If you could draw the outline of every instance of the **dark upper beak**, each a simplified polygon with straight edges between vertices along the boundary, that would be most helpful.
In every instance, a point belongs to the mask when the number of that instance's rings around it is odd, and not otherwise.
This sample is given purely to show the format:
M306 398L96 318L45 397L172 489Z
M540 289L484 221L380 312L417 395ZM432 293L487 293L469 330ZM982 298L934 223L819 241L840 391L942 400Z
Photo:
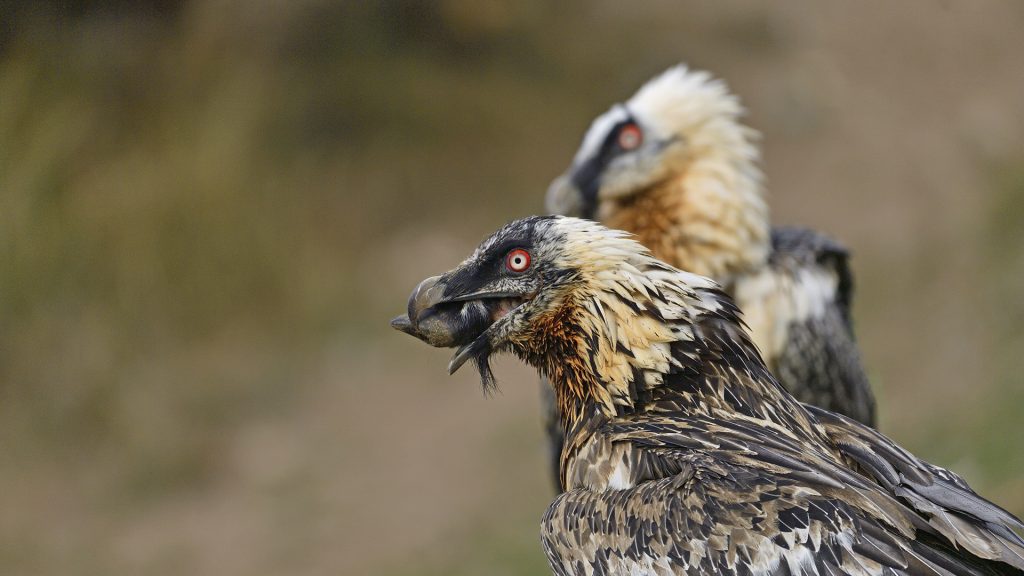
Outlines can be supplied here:
M555 179L549 186L546 196L546 206L549 212L560 215L580 217L583 211L583 198L577 187L573 184L570 173L566 173Z
M547 193L547 208L553 213L570 216L593 219L597 211L597 199L600 183L600 165L598 161L591 159L572 169L552 182Z
M391 327L417 337L423 337L418 329L419 320L423 312L431 308L436 304L440 303L443 295L444 285L438 283L441 277L436 276L425 279L417 286L410 297L406 314L395 318L391 322Z
M446 294L448 286L439 275L424 280L416 287L409 298L407 315L399 316L391 321L392 327L418 338L434 347L449 347L460 346L472 341L491 325L490 314L486 305L478 301Z
M395 329L414 336L417 336L416 331L408 315L406 313L391 320L390 325Z
M440 275L424 279L413 291L408 302L407 314L396 318L391 321L391 327L416 337L433 346L440 347L451 346L452 335L445 322L441 321L441 315L450 315L452 311L439 311L436 306L443 303L443 297L446 285L440 281Z

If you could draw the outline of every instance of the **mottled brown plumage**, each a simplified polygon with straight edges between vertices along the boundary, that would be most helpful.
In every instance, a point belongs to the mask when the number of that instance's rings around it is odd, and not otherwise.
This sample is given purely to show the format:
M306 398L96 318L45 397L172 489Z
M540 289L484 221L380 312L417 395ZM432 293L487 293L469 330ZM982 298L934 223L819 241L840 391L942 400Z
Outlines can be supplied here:
M743 309L751 334L773 373L800 401L820 406L875 426L875 404L853 335L849 311L853 285L844 247L815 232L797 229L772 229L764 196L755 132L740 123L741 105L722 83L703 73L676 67L647 83L625 104L618 104L592 123L568 172L554 181L548 193L548 208L554 213L592 218L611 228L629 231L657 257L684 270L711 277L721 284ZM547 385L542 382L552 459L557 462L562 434ZM627 128L643 135L642 145L623 149L615 137Z
M733 301L713 281L669 267L623 234L581 219L546 217L514 221L486 240L468 260L447 274L423 282L410 301L409 316L396 324L417 336L420 324L430 327L429 341L461 342L449 370L472 358L490 382L489 356L507 350L539 369L553 387L561 420L567 423L559 475L567 490L556 498L542 518L542 542L556 575L710 574L941 575L1021 574L1024 569L1024 541L1013 531L1024 529L1021 521L978 495L958 476L915 458L876 431L843 416L801 404L776 382L744 329ZM509 250L528 250L534 259L530 270L513 272L501 263ZM511 298L518 304L505 314L498 304Z

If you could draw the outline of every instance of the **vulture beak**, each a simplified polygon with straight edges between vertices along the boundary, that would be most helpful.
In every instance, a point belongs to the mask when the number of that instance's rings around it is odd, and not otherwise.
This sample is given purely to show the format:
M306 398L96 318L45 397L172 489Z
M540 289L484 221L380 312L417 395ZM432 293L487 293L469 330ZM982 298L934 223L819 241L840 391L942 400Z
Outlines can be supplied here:
M459 347L449 366L449 372L453 373L474 354L489 343L487 329L529 298L521 294L506 292L479 291L462 294L449 294L449 286L440 275L424 279L413 291L409 299L407 314L397 317L391 321L391 327L411 335L435 347Z
M391 326L400 331L413 336L435 347L449 347L457 344L456 321L461 311L462 306L456 303L450 302L444 298L446 287L440 276L433 276L422 281L413 291L409 299L407 314L397 317L391 321Z
M391 320L390 324L392 328L413 336L417 336L417 334L408 315L403 313L402 315L398 316Z
M600 163L595 159L590 159L575 167L553 181L548 190L546 198L547 207L552 213L589 219L595 219L598 205L598 195L600 184Z
M598 198L601 182L601 165L597 158L590 158L577 167L572 174L571 183L580 200L581 208L579 217L596 221Z

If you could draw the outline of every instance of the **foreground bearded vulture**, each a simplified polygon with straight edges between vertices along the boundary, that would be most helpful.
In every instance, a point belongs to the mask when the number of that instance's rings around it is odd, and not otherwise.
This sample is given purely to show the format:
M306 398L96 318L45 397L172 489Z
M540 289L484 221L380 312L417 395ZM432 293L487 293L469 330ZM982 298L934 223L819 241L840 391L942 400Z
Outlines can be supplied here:
M566 491L555 498L542 519L542 541L552 568L557 575L802 574L833 575L946 575L1021 574L1024 567L1024 541L1013 531L1024 528L1019 519L979 496L957 475L923 462L867 426L828 411L801 404L776 381L743 328L734 302L712 280L665 265L625 234L586 220L551 216L513 221L485 240L469 258L452 271L423 281L410 298L408 315L395 319L394 326L437 346L459 347L448 368L453 372L469 360L477 364L485 386L494 385L488 358L496 352L511 352L538 369L551 385L566 433L559 474Z
M807 229L771 228L763 190L755 132L738 121L743 108L722 82L679 65L645 84L628 102L616 105L592 122L569 170L551 184L547 201L550 212L597 220L612 228L629 231L657 257L681 269L713 278L736 300L771 371L796 398L875 426L875 405L852 332L850 313L852 282L845 249L836 241ZM561 429L554 417L553 397L548 396L546 417L554 459L560 451Z

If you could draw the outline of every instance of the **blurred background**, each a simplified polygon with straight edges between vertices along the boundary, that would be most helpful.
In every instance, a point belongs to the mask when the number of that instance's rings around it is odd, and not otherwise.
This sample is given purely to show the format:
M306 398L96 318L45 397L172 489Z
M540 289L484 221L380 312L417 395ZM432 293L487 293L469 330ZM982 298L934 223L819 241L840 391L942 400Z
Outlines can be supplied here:
M489 232L514 217L540 212L547 183L567 166L589 121L662 70L682 60L724 78L750 109L749 123L761 131L774 221L826 230L852 247L858 283L856 325L879 401L882 430L920 455L964 474L981 493L1024 515L1024 57L1024 3L990 0L834 3L728 1L542 2L538 0L234 1L116 0L25 3L1 0L0 13L0 571L6 574L434 575L546 573L537 524L549 500L535 376L510 358L495 366L502 392L486 399L471 369L446 377L448 356L388 328L416 281L456 265Z

